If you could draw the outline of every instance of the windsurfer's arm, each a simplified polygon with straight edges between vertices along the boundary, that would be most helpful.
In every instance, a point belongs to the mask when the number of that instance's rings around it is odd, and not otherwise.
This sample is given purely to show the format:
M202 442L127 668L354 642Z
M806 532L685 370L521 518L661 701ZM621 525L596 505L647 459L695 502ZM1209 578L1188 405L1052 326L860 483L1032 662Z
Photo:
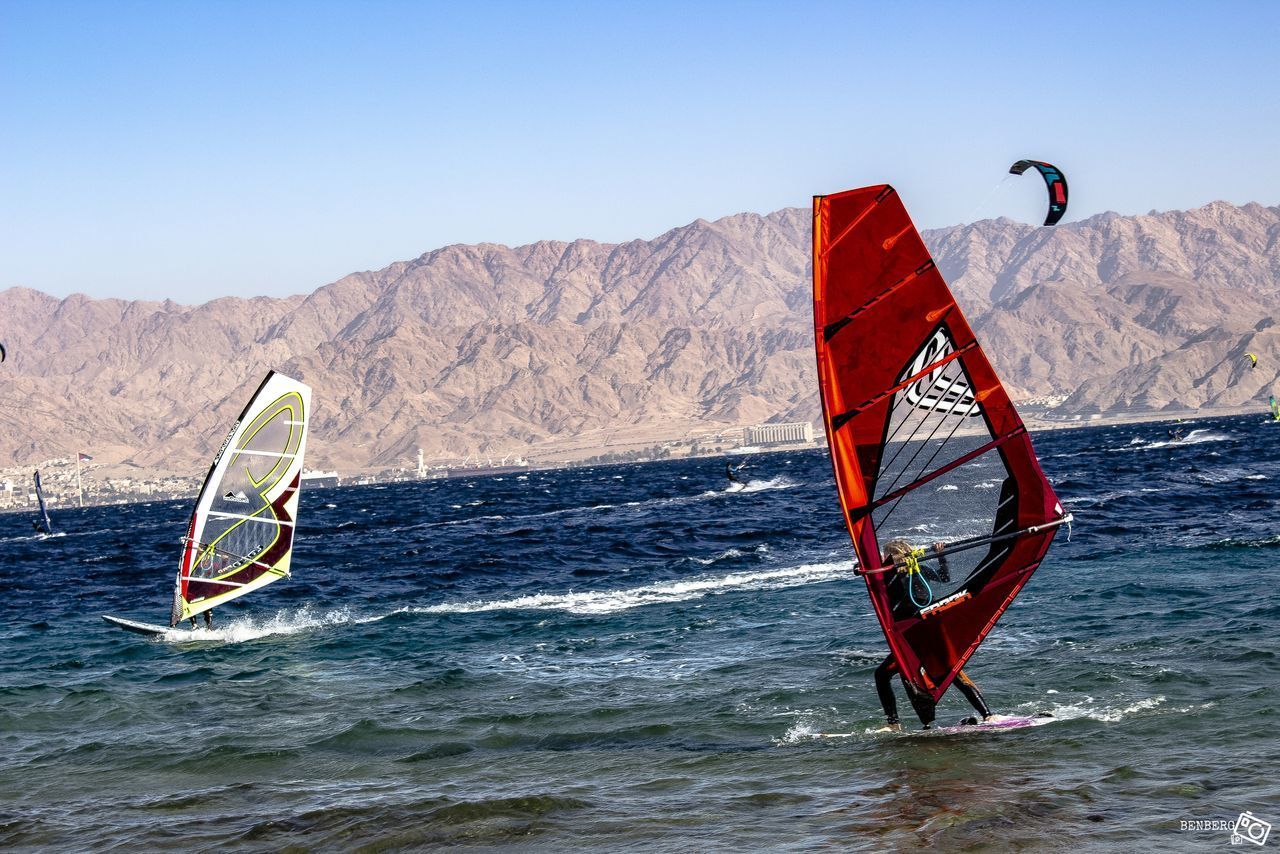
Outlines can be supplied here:
M945 543L936 541L933 545L934 550L937 554L936 580L943 582L950 582L950 575L948 559L945 553Z

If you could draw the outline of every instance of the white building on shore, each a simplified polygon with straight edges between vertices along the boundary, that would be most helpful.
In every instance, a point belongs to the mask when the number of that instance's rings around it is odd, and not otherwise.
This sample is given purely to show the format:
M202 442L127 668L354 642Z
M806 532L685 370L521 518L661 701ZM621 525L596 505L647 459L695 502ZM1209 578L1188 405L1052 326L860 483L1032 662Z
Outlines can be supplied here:
M814 442L812 424L807 422L793 423L763 424L744 428L742 444L746 446L766 447L791 444L810 445Z

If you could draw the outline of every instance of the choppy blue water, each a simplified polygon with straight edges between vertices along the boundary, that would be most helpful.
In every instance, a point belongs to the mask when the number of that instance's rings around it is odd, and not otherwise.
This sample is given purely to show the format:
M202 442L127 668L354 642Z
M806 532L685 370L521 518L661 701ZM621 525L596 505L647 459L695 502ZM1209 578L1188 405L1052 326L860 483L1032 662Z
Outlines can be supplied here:
M1160 424L1053 432L1036 437L1045 468L1077 520L968 668L998 712L1053 711L1061 720L1036 729L951 736L876 736L881 720L870 677L886 649L851 563L826 456L814 452L754 456L747 490L726 492L722 462L702 460L305 493L294 577L218 612L218 629L198 640L148 641L103 624L100 612L163 623L188 505L173 503L57 512L65 536L35 540L23 515L0 515L0 847L189 847L409 849L434 845L691 849L950 847L1215 847L1229 843L1228 830L1180 830L1180 820L1234 820L1242 811L1280 822L1275 705L1280 623L1274 565L1280 550L1280 428L1256 416L1196 422L1188 441L1170 445ZM945 722L969 711L949 693L938 716ZM814 737L832 730L856 734L840 741Z

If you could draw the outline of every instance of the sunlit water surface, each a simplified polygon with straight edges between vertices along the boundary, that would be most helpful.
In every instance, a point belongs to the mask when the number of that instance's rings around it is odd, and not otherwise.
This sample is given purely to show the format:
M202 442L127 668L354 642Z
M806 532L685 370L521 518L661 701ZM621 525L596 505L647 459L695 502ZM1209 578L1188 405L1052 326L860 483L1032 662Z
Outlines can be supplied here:
M1257 416L1196 422L1186 442L1169 443L1160 424L1043 433L1035 439L1045 468L1076 520L968 668L998 712L1053 712L1059 721L1035 729L947 736L872 734L881 721L870 677L886 648L852 564L826 456L816 452L759 455L748 460L748 488L730 493L715 459L305 492L294 578L219 610L216 630L151 642L106 625L101 612L163 623L188 506L180 503L54 511L65 535L36 540L24 515L0 514L0 845L9 848L360 848L391 850L446 844L479 847L705 849L1065 846L1220 847L1229 832L1179 830L1181 820L1234 820L1243 811L1280 822L1277 724L1280 429ZM963 700L949 693L939 714L945 723L966 714Z

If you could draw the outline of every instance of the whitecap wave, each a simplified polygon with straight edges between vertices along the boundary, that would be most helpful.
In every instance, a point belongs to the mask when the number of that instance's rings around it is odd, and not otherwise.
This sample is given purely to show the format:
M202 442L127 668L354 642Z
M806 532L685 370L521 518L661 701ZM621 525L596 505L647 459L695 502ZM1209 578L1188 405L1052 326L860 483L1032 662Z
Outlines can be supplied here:
M1179 440L1170 439L1150 441L1138 438L1131 441L1129 445L1106 449L1110 452L1140 451L1226 441L1231 439L1230 435L1217 432L1206 428L1193 430Z
M821 737L822 733L811 724L802 722L793 725L781 736L773 740L775 745L793 745L815 740Z
M1079 703L1066 703L1053 706L1047 710L1058 720L1088 719L1109 723L1115 723L1130 717L1158 708L1166 702L1166 698L1162 696L1143 698L1127 702L1122 700L1118 703L1105 704L1099 703L1092 697L1085 696ZM1021 708L1030 710L1029 714L1043 710L1038 703L1022 703Z
M656 583L639 587L614 590L537 594L506 599L471 601L405 608L413 613L471 613L504 610L559 610L577 614L607 614L647 605L675 603L742 590L772 590L835 580L849 576L854 564L850 560L830 563L804 565L782 569L735 573L722 576Z
M787 489L795 487L797 483L784 475L780 475L764 480L748 480L741 489L732 491L743 493L753 493L777 489ZM731 491L727 489L725 492Z
M711 558L690 557L686 559L693 563L705 566L711 565L722 560L742 557L744 553L738 549L731 548Z

